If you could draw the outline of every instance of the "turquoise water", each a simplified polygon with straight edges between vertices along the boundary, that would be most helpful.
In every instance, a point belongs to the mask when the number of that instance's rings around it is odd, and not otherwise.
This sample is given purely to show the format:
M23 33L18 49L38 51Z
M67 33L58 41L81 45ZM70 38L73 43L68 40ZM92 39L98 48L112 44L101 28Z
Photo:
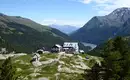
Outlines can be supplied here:
M81 43L85 46L89 46L93 49L90 50L92 50L98 46L95 44L87 43L83 42Z

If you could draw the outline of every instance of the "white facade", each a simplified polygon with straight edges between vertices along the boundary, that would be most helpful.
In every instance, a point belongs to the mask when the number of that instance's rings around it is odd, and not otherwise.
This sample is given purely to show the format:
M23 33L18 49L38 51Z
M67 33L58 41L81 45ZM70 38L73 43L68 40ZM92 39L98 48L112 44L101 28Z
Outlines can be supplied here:
M60 48L62 48L62 46L58 44L56 44L54 45Z
M64 42L63 47L73 47L78 54L79 50L78 42Z
M51 50L53 51L60 52L62 51L62 46L58 44L55 44L52 48Z

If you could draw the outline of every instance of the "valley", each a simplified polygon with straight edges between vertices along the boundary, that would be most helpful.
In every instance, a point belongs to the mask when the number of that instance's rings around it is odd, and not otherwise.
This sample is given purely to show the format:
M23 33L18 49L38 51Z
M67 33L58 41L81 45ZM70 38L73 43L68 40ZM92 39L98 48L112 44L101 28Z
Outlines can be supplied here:
M19 12L20 15L26 13L26 17L16 16L10 16L11 13L6 14L0 13L0 80L130 80L130 8L126 7L118 8L106 15L101 16L97 16L95 11L89 9L85 14L82 12L80 13L81 8L74 6L71 4L67 4L72 6L70 7L66 6L62 8L58 6L62 6L63 2L56 4L58 1L54 2L52 0L51 4L46 4L47 0L45 1L44 5L46 9L43 9L39 11L34 11L33 10L37 10L41 9L41 7L37 8L33 7L33 8L32 12L28 17L25 9L23 13ZM73 6L76 11L72 14L70 13ZM89 4L92 0L85 2L81 2L85 4ZM88 16L94 15L96 15L92 17L88 22ZM53 2L55 7L50 7ZM32 7L32 5L28 3L29 7ZM54 17L58 19L53 19L54 15L58 15ZM55 13L55 11L56 9L59 12ZM63 16L65 20L61 20ZM84 22L84 26L80 27ZM89 15L89 12L94 13ZM103 3L105 2L99 2L100 4ZM70 8L69 12L66 11ZM44 25L45 22L48 25ZM62 9L58 10L55 8ZM22 6L21 8L26 6ZM35 13L37 12L37 16ZM67 19L67 15L69 15ZM34 20L33 22L33 18L35 18ZM41 3L37 4L40 5ZM1 9L1 4L0 7Z

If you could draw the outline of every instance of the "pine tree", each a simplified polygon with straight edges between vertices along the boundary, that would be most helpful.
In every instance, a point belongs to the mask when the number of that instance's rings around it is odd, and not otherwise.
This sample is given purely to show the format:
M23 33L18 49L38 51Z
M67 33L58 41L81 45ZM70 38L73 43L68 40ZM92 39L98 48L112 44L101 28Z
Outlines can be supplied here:
M16 74L16 70L12 63L12 61L10 57L4 61L1 67L0 80L16 80L17 79Z
M99 66L96 64L94 65L91 70L87 70L86 73L86 78L84 79L89 80L130 80L130 49L129 47L126 39L121 37L117 37L114 39L112 39L108 41L105 45L104 49L102 51L102 57L105 59L101 62L103 63L101 65L103 66Z
M84 76L86 80L100 80L101 78L101 73L100 75L101 67L99 66L100 65L96 63L92 68L91 70L87 70L85 71L86 73Z
M125 80L126 77L126 80L130 77L127 76L129 72L128 71L130 70L129 66L130 64L130 60L127 60L130 58L130 54L127 52L129 52L128 45L127 41L125 40L121 37L117 37L113 40L107 42L109 43L107 43L105 48L104 49L104 53L102 57L104 58L104 62L105 66L103 66L107 69L106 72L104 79L105 80Z

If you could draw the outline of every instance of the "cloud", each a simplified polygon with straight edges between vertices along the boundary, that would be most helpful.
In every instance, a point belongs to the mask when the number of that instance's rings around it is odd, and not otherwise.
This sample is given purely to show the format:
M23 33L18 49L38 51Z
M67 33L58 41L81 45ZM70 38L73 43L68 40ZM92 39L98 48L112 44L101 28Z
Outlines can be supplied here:
M81 2L85 4L89 4L93 3L97 4L92 7L97 10L100 15L104 15L109 13L113 11L115 9L123 7L130 7L130 1L128 0L79 0L77 1Z
M40 21L41 24L46 25L50 25L54 24L61 25L70 25L78 27L82 27L86 22L87 21L82 21L70 20L66 20L52 19L44 19L41 23Z
M128 0L68 0L71 1L75 1L85 4L89 4L94 3L95 5L92 4L92 9L95 9L98 13L98 15L102 15L100 16L106 15L110 13L114 10L118 8L125 7L130 7L130 1ZM42 21L41 24L46 25L56 24L61 25L71 25L79 27L81 27L88 21L76 20L66 20L52 19L46 19Z
M92 0L79 0L79 2L81 2L85 4L88 4L92 2Z
M78 1L86 4L92 3L90 2L101 3L105 3L111 1L109 0L80 0Z

